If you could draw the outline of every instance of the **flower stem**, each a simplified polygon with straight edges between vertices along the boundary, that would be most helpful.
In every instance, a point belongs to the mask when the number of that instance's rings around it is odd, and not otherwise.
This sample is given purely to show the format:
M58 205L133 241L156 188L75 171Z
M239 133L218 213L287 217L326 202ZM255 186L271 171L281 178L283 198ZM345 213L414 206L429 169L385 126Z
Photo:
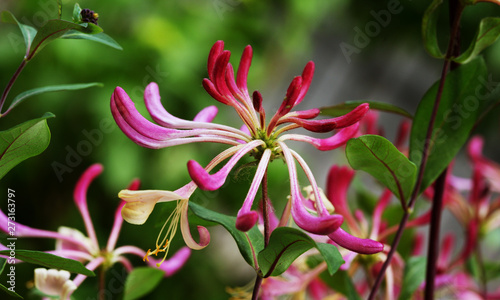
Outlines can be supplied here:
M434 299L435 281L437 269L437 262L439 254L439 247L441 218L443 206L443 199L446 183L446 179L448 168L446 168L439 176L434 185L434 195L432 205L428 244L428 256L426 270L426 283L424 296L426 300L430 300ZM461 3L457 0L450 0L449 5L450 25L452 37L449 44L448 54L455 57L459 56L460 52L460 30L458 26L460 16L463 9ZM460 64L451 61L450 70L456 69Z
M434 125L437 113L443 92L445 80L451 65L451 58L458 47L457 48L460 19L464 8L458 1L454 0L449 1L456 1L457 4L453 12L449 11L452 15L452 23L450 31L451 32L447 50L439 84L438 90L429 122L424 145L422 152L422 160L420 165L416 183L408 204L408 209L403 212L403 215L386 260L383 265L370 292L368 300L373 300L381 283L386 271L399 244L405 227L410 215L414 208L415 202L418 197L422 183L424 172L429 155L429 147L431 143L432 134L434 129Z
M268 195L267 170L266 168L262 181L262 212L264 227L264 244L266 248L268 245L271 233L270 230L269 213L271 208ZM257 300L258 298L259 292L263 279L262 275L258 272L254 286L252 297L252 300Z
M105 293L104 291L105 287L106 275L106 271L104 266L102 266L101 269L99 276L99 299L101 300L105 300Z
M28 61L25 59L23 59L20 65L8 83L5 89L2 94L1 99L0 97L0 117L4 116L1 113L1 111L2 109L6 99L14 83L26 65Z
M440 231L441 215L443 204L443 196L445 188L447 169L445 169L440 175L436 181L434 186L435 190L433 200L431 214L431 220L429 232L429 242L427 258L425 294L425 300L434 299L435 278L436 274L436 267L439 254L439 239Z

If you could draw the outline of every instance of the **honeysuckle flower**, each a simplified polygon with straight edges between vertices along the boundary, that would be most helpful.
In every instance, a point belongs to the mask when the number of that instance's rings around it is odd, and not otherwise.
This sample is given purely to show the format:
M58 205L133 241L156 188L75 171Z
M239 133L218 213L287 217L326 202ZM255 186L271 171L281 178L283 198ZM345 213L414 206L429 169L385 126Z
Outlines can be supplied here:
M157 238L155 250L149 249L143 259L149 261L149 256L164 253L163 259L157 265L161 265L166 259L171 242L177 230L178 225L180 224L182 236L187 246L192 249L197 250L202 249L208 245L210 240L210 236L208 230L202 226L197 226L200 239L199 243L195 241L190 232L188 218L188 202L190 197L197 187L192 181L189 184L175 191L147 190L136 191L132 190L121 190L118 195L125 203L122 209L121 213L124 219L128 222L139 225L144 223L147 219L157 203L162 202L176 201L177 205L172 213L165 222Z
M124 246L116 247L116 245L123 221L121 214L122 209L127 203L122 201L115 212L114 223L105 247L101 248L97 238L87 205L87 191L92 181L102 172L103 168L101 164L94 164L87 169L80 178L74 190L74 201L83 219L86 230L86 235L74 228L60 227L57 232L33 228L11 220L0 210L0 230L8 232L8 222L14 222L16 229L16 237L50 238L56 240L56 249L52 251L45 251L55 255L80 261L85 264L86 268L93 271L100 266L107 269L117 262L122 264L130 272L133 268L132 264L125 255L130 254L141 257L146 256L146 252L135 246ZM63 299L67 299L70 294L82 283L86 276L81 274L77 275L73 280L69 280L69 275L61 271L36 269L35 274L35 282L41 291L49 295L57 294ZM165 271L165 276L171 276L181 268L190 256L190 249L184 246L173 257L161 265L161 270ZM129 190L137 190L140 181L136 180L129 185ZM147 265L156 266L161 260L150 259Z
M346 115L335 118L320 120L311 120L319 115L320 109L292 111L304 99L312 80L314 69L314 62L307 63L301 75L293 79L286 93L284 101L268 122L262 104L263 98L257 90L250 96L247 86L247 77L252 57L252 48L248 45L243 52L236 76L233 67L229 62L230 52L224 49L224 42L218 41L213 45L208 58L208 77L203 80L204 89L216 100L234 108L244 125L243 130L215 123L195 120L191 121L178 118L167 112L161 103L158 86L153 82L145 88L144 100L150 115L157 124L150 122L139 113L123 88L117 87L111 98L111 110L116 122L125 134L137 144L150 148L161 148L196 142L209 142L226 144L231 146L213 159L205 169L197 161L188 161L188 171L195 184L203 190L216 190L223 185L229 173L242 157L248 154L256 158L259 162L254 178L241 208L238 212L236 226L243 231L247 231L257 223L258 213L251 210L253 202L268 165L273 159L283 158L288 166L291 190L292 215L298 226L307 231L318 234L327 234L336 230L342 222L341 215L330 215L322 201L318 201L314 216L305 209L297 178L296 163L297 161L310 182L317 200L321 197L312 173L300 155L288 147L285 142L290 140L306 142L323 151L332 150L342 145L357 133L358 122L369 109L368 104L362 104ZM324 133L339 130L336 134L324 139L314 138L306 135L286 132L300 127L309 131ZM209 174L210 170L227 159L226 164L213 174ZM213 113L216 108L210 108ZM214 112L210 117L216 116Z

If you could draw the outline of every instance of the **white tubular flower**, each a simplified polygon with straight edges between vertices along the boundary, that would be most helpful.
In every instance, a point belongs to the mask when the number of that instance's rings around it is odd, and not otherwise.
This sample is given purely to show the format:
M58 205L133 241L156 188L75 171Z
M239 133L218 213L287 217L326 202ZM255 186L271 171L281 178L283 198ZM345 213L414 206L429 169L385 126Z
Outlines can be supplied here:
M73 281L69 279L71 274L67 271L63 270L50 269L48 270L44 268L38 268L34 270L34 275L35 287L43 293L49 296L59 296L60 299L69 299L69 296L75 291L77 287Z

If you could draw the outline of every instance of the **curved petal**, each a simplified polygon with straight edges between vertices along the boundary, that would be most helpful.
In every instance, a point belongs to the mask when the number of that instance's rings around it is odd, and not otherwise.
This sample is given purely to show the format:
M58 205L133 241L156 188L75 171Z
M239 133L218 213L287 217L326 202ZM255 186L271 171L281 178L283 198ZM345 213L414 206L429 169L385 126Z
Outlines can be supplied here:
M182 199L182 197L175 192L158 190L143 190L139 191L123 190L119 192L118 197L126 202L121 211L122 216L124 220L132 224L139 225L144 224L153 210L156 203Z
M78 181L74 191L74 200L81 214L84 221L88 236L92 240L95 245L98 245L97 239L91 218L90 217L87 205L87 201L86 196L88 188L91 182L102 172L103 168L102 164L94 164L87 169L82 175Z
M188 161L188 171L190 175L193 180L201 189L206 190L215 190L221 187L224 183L228 175L231 170L240 159L246 154L253 149L264 144L264 142L260 140L254 140L242 146L220 170L214 174L210 175L200 164L193 160Z
M326 193L328 198L332 203L337 213L341 215L345 218L350 230L355 230L358 226L356 221L350 211L347 202L347 192L350 184L355 174L355 171L346 166L342 167L335 165L330 168L327 178L327 182Z
M303 198L298 184L296 168L292 154L286 145L282 142L278 142L283 152L289 172L290 183L292 208L291 207L292 216L296 224L301 228L311 233L325 235L337 230L343 221L342 216L338 215L312 216L305 208L303 204Z
M216 116L218 112L218 108L215 106L208 106L200 111L195 117L193 120L195 122L200 122L209 123L213 121L213 120Z
M148 258L148 265L152 267L157 267L165 272L165 277L169 277L173 275L183 267L189 258L191 254L191 250L187 247L183 247L177 251L172 257L166 260L158 267L158 263L160 263L161 259Z
M244 94L248 94L247 81L247 79L249 71L251 64L253 53L251 45L247 45L244 50L242 54L239 66L237 71L236 82L237 85L240 91Z
M263 154L260 160L258 167L251 185L243 204L237 214L236 223L236 228L241 231L248 231L254 226L258 219L258 213L251 210L252 205L269 163L272 151L270 149L266 149Z
M181 231L183 238L185 242L188 247L194 250L199 250L205 248L209 244L210 240L210 235L208 231L205 227L201 226L197 226L198 231L200 239L200 242L196 242L192 236L189 228L188 215L188 202L187 200L182 209L180 223Z
M377 241L370 239L364 239L353 236L348 233L341 228L339 228L333 232L328 235L332 240L340 246L347 249L357 253L364 254L374 254L383 251L384 245Z
M330 137L325 139L321 139L315 138L309 136L296 134L292 134L284 135L279 138L280 142L289 139L290 140L301 141L309 143L321 151L327 151L335 149L342 146L346 144L348 140L356 136L357 132L358 134L359 122L345 128L340 129L337 133Z
M207 68L210 79L213 79L215 76L214 72L215 66L215 64L218 58L221 54L224 48L224 42L221 40L217 40L212 47L209 54L208 59Z
M333 130L350 126L362 119L364 115L368 112L369 108L369 103L363 103L345 115L334 118L321 120L306 120L299 118L295 117L291 117L287 119L289 121L299 125L305 129L314 132L328 132Z

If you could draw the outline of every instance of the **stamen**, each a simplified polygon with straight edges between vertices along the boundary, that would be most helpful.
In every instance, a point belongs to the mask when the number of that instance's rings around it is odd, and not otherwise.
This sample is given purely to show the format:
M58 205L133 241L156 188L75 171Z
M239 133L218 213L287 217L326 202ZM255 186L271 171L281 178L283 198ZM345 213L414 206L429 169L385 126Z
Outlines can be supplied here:
M184 199L182 200L178 200L175 208L169 217L168 217L158 235L156 242L156 248L153 252L149 249L143 259L144 261L148 261L148 256L155 255L156 257L159 252L165 253L163 258L160 262L156 264L159 267L165 261L168 254L169 248L171 243L170 242L174 237L176 233L181 215L184 201L189 201ZM160 239L167 223L170 223L163 237L160 243Z

